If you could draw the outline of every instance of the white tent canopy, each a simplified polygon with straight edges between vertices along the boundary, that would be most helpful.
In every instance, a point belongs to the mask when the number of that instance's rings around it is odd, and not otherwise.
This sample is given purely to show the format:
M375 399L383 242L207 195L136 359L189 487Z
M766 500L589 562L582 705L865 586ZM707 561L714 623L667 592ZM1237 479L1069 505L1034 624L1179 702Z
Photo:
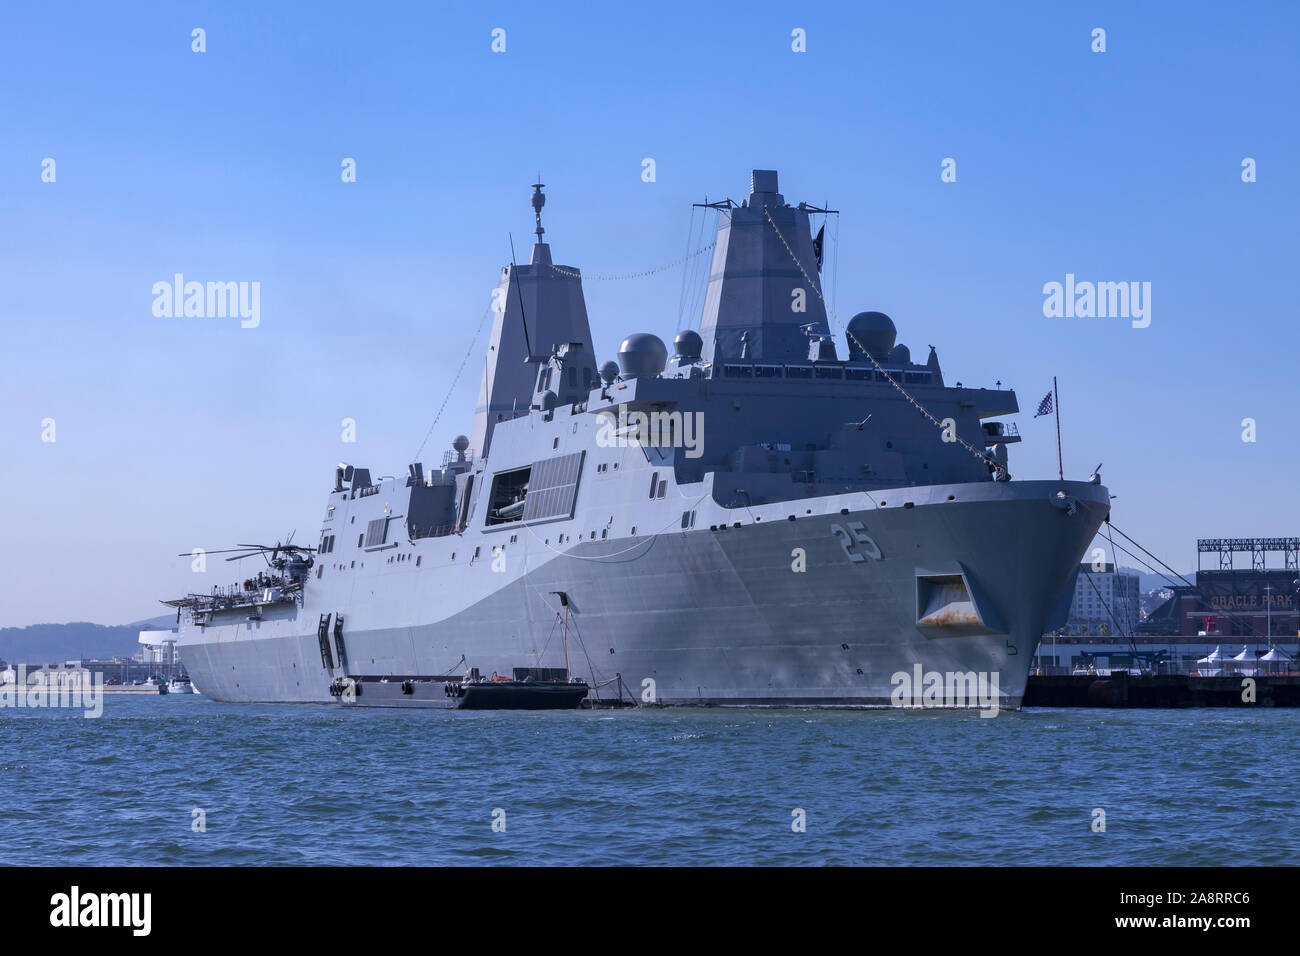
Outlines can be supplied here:
M1248 647L1243 645L1242 650L1231 659L1238 662L1254 662L1256 659Z
M1278 647L1273 647L1258 660L1269 662L1280 661L1289 661L1291 658L1283 652Z
M1214 650L1207 656L1198 660L1197 664L1209 664L1221 662L1222 658L1220 646L1216 646Z

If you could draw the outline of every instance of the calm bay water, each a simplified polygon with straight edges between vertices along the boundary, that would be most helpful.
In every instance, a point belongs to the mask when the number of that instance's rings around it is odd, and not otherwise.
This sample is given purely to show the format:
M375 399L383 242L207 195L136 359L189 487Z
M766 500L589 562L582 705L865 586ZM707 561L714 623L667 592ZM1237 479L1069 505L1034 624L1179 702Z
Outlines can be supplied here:
M341 711L335 706L218 704L201 697L107 698L99 720L64 711L0 710L0 846L9 864L850 864L1292 864L1300 861L1299 710L1033 711L985 719L965 713L695 710L539 713ZM1094 807L1106 811L1106 833L1091 832ZM807 832L791 832L794 808L806 811ZM493 810L505 810L506 832L492 832ZM206 814L206 833L190 829L196 807Z

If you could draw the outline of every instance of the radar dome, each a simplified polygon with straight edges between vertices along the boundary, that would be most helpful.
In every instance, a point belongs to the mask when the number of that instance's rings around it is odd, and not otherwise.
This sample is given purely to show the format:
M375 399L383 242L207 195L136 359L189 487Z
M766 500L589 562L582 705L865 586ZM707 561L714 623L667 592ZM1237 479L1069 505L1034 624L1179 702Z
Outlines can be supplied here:
M891 364L902 366L911 364L910 349L904 344L899 344L892 349L889 356Z
M852 318L848 326L849 361L866 361L864 350L879 362L887 360L894 345L897 332L893 321L884 313L873 311L859 313Z
M612 361L607 361L600 366L599 373L601 380L605 386L609 386L618 378L620 371L618 364Z
M690 364L700 360L703 344L702 337L696 332L691 329L678 333L674 340L674 349L680 364Z
M632 379L640 377L654 378L663 372L667 359L667 348L659 337L646 333L635 333L624 339L619 351L619 363L625 379Z
M452 446L455 451L460 452L466 451L469 447L470 442L468 437L462 434L457 436L453 439Z

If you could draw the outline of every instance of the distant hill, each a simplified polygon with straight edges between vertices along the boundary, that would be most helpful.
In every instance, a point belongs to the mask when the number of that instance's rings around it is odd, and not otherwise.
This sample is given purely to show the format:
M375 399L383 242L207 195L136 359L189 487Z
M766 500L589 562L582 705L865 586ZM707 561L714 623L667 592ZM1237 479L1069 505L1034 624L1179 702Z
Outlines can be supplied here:
M0 658L8 662L42 664L85 658L131 657L139 650L138 635L140 630L150 628L166 629L172 627L175 619L172 614L123 625L103 625L86 622L38 624L20 628L0 628Z
M1167 572L1162 575L1155 574L1135 568L1120 566L1120 571L1139 575L1139 591L1143 593L1156 589L1169 588L1171 582L1182 585L1182 580L1177 576ZM1183 576L1191 583L1195 584L1195 571L1191 572L1182 572Z

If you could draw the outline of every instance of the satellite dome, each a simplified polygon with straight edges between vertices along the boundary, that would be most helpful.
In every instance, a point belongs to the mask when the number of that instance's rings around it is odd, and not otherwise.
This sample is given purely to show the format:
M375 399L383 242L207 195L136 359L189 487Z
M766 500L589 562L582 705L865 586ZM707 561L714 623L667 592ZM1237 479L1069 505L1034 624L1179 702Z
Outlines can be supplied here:
M897 344L891 351L889 357L891 364L895 364L901 366L905 366L911 364L910 349L904 344Z
M703 346L703 341L701 336L693 330L686 330L678 334L674 340L674 349L680 364L689 364L699 361Z
M605 386L609 386L618 378L620 371L618 364L612 361L607 361L600 366L599 373L601 380Z
M654 378L663 372L667 359L667 348L659 337L646 333L635 333L624 339L619 351L619 362L625 379L632 379L640 377Z
M469 447L470 442L468 437L462 434L457 436L453 439L452 446L456 452L465 452Z
M848 326L849 361L866 361L865 351L878 361L885 361L894 347L897 332L894 323L886 314L876 311L860 312L852 318Z

